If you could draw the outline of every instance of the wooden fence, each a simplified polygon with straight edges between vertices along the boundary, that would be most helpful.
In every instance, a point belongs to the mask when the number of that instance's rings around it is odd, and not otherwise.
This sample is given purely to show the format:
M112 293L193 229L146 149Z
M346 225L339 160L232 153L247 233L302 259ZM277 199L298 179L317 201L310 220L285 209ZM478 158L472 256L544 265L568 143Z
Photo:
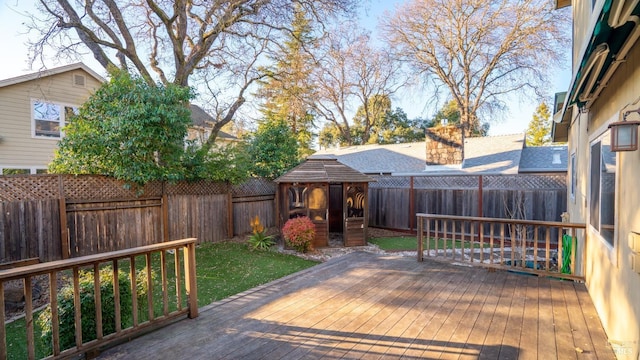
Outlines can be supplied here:
M0 176L0 268L15 265L16 261L23 265L147 245L162 241L191 237L197 238L199 242L214 242L250 232L250 220L257 215L266 227L275 226L275 184L261 179L252 179L239 185L201 181L192 183L150 183L141 188L129 187L121 181L99 176L46 175ZM447 176L417 176L413 177L379 176L369 187L369 226L412 231L416 229L416 213L553 221L559 221L561 213L566 210L566 175L519 175Z
M216 242L251 231L249 219L258 215L266 226L273 226L275 222L275 183L258 179L253 179L243 184L232 186L228 184L203 181L190 183L183 182L175 184L157 182L148 184L141 188L131 187L121 181L100 176L42 175L15 175L11 176L0 176L0 268L62 259L148 245L164 241L192 237L197 238L199 242Z
M561 215L566 209L566 175L519 175L486 175L426 176L405 177L395 176L373 176L378 180L369 186L369 226L376 227L409 230L416 230L415 213L427 213L434 214L548 221L561 221Z

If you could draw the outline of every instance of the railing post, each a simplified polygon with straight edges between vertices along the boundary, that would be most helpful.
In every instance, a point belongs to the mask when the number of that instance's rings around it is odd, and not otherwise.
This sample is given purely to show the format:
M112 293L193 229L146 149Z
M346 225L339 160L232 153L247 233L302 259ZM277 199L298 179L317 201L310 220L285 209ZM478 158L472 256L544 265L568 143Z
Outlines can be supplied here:
M188 317L192 319L198 317L197 291L195 253L195 243L189 243L184 248L184 258L185 280L186 284L185 285L188 298Z
M0 360L6 360L7 358L6 336L5 321L5 315L4 308L5 310L4 287L4 282L0 280L0 309L2 309L0 312L0 327Z
M423 262L423 218L419 215L417 215L417 230L418 234L417 238L418 242L417 247L417 261Z

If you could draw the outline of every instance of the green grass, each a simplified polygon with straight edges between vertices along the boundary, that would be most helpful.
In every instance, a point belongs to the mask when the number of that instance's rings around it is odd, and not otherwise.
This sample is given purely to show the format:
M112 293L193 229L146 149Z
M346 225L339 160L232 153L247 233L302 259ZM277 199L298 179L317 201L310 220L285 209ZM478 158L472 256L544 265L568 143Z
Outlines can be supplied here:
M417 238L414 236L403 236L401 237L390 237L372 238L367 241L376 245L381 249L387 251L417 251ZM442 249L446 247L446 249L451 249L451 240L437 239L433 238L429 238L429 248L432 249L436 248L436 244L438 249ZM461 245L459 240L455 240L455 248L460 249ZM470 246L469 240L464 242L464 247L468 249ZM426 250L427 247L427 243L426 239L423 239L423 245ZM475 243L473 248L480 248L479 244ZM484 247L489 247L489 244L484 244Z
M302 270L318 264L318 262L303 259L293 255L282 254L277 252L249 251L246 244L230 243L221 243L219 244L206 244L199 247L196 251L198 305L203 306L254 287Z
M319 263L295 256L265 251L250 251L245 243L228 243L206 244L199 245L196 250L196 265L198 300L198 306L201 307L257 286L313 266ZM8 359L27 359L25 322L23 318L6 325ZM158 317L163 315L161 271L159 252L152 255L153 286L153 298L154 316ZM169 297L169 311L177 310L174 255L167 254L167 285ZM43 344L39 335L40 330L35 320L36 358L45 357L50 351ZM139 300L139 323L148 320L148 308L145 296ZM181 255L180 258L182 308L186 307L186 293L184 289L184 271ZM136 257L136 269L141 270L146 267L145 257ZM129 272L130 264L129 260L121 260L118 265L122 271ZM133 324L122 324L125 328ZM39 313L33 313L36 320Z

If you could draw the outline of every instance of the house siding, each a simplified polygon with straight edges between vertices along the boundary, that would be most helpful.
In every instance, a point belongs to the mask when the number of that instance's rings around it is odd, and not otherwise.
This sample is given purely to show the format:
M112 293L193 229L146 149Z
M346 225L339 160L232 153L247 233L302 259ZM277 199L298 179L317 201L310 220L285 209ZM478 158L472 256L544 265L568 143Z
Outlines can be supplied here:
M577 162L577 186L575 199L568 197L568 208L572 222L583 222L587 224L588 235L586 277L587 287L611 343L619 359L638 359L640 335L640 275L632 268L631 259L632 252L629 243L629 238L634 233L640 233L640 188L637 183L640 178L640 151L620 152L616 154L616 172L615 231L613 248L607 245L595 229L589 225L590 155L590 142L596 137L606 131L611 122L619 121L621 110L629 104L637 101L640 95L640 47L637 43L587 113L579 114L571 126L569 140L569 153L575 153ZM579 112L574 108L574 114Z
M52 139L36 138L32 136L32 126L31 101L36 99L73 106L81 106L101 84L100 80L80 68L66 72L52 75L11 85L0 87L0 137L0 168L19 168L44 169L52 159L58 144L59 139ZM76 74L85 76L85 87L74 86L73 79Z

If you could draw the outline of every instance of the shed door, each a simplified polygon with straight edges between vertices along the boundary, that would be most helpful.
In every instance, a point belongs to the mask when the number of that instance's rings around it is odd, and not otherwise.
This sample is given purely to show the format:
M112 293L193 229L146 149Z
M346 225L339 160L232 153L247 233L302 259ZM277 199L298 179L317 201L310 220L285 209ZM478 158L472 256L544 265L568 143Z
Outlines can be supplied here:
M316 231L316 240L313 247L326 247L328 244L328 189L328 184L314 184L309 188L308 197L308 215L315 225Z
M343 231L343 195L342 184L331 184L329 190L329 231L339 233Z
M366 226L365 222L367 211L367 190L365 185L361 184L345 184L345 211L344 236L344 246L361 246L365 245Z

